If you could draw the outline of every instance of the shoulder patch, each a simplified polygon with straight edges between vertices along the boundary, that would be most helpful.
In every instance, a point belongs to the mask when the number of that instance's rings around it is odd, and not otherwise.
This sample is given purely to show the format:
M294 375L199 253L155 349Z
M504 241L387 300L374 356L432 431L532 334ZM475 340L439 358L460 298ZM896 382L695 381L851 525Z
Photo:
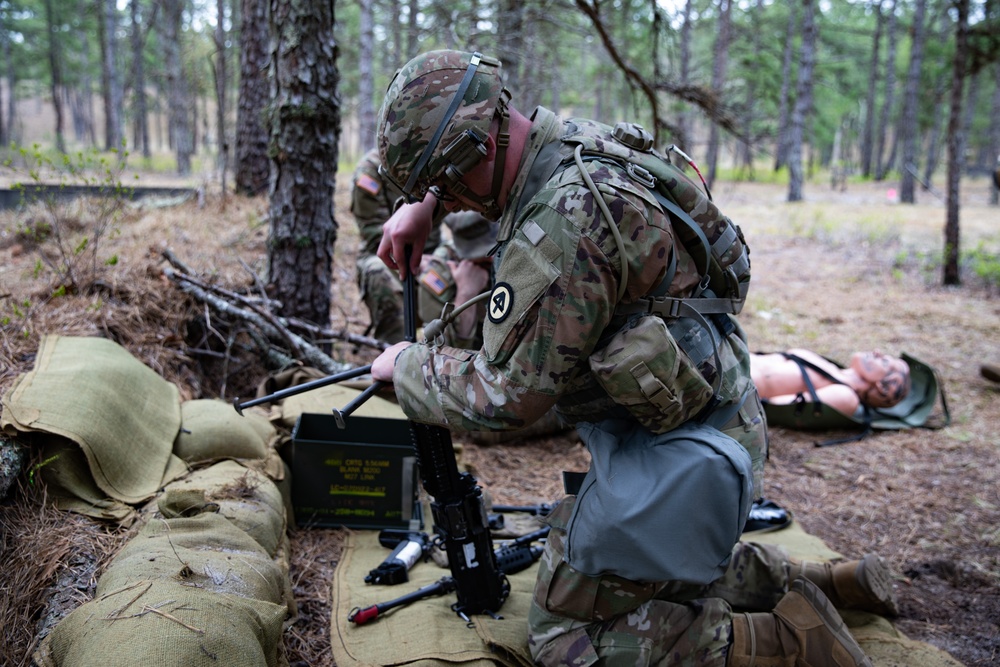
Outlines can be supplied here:
M379 181L367 174L361 174L357 179L355 185L360 188L368 192L374 196L378 196L381 190L381 184Z
M488 319L495 324L501 323L508 317L512 310L514 297L512 289L510 285L504 282L499 282L495 286L489 298L488 309Z
M421 277L421 283L436 296L441 296L446 290L448 286L445 281L437 271L432 268L426 271Z

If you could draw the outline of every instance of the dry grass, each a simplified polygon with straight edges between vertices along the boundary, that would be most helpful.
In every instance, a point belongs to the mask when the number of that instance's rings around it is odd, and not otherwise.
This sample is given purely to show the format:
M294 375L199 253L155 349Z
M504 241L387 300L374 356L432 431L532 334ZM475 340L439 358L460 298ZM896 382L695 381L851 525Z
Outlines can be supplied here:
M789 206L780 187L719 184L714 191L720 206L744 228L752 248L754 284L743 320L754 350L771 351L801 345L840 360L859 348L878 347L890 352L906 351L938 369L952 409L953 425L943 430L881 433L857 443L817 449L810 434L773 429L766 495L791 509L803 525L846 556L878 550L898 574L903 614L896 624L906 633L944 647L968 665L992 665L1000 654L997 620L1000 616L1000 499L997 492L999 389L978 376L980 361L999 361L1000 303L992 290L976 284L944 290L911 259L896 267L898 259L941 248L944 205L926 192L913 208L888 204L883 187L851 186L845 194L812 188L807 202ZM266 202L262 199L210 198L204 209L193 203L141 213L107 244L122 258L118 266L104 268L95 289L56 298L44 272L36 277L33 254L15 243L0 243L0 317L10 317L0 328L0 392L31 366L41 335L52 332L69 335L103 335L115 340L180 388L184 398L245 394L261 379L262 370L249 358L238 359L243 374L224 379L206 349L209 341L185 339L187 321L205 314L159 275L160 250L167 247L197 272L236 290L265 272ZM88 597L99 565L114 552L124 535L47 507L35 489L22 487L2 509L3 557L0 566L3 595L0 608L5 664L23 665L45 615L57 616ZM514 504L551 502L560 496L560 471L585 469L589 457L572 434L488 447L462 441L465 458L495 502ZM342 542L341 530L302 529L291 532L291 575L300 617L285 635L290 663L329 667L329 590ZM346 189L342 179L335 208L341 224L334 273L332 325L361 333L368 319L354 285L353 255L358 241L346 207ZM967 187L963 218L963 247L981 243L999 253L998 209L986 207L984 180ZM369 362L371 352L343 349L338 355ZM72 602L52 604L61 587ZM78 554L88 554L86 567L73 569ZM0 217L0 236L10 220Z
M0 664L19 667L29 664L30 653L60 618L93 597L100 570L126 540L127 531L116 531L84 517L55 510L47 503L44 490L25 481L16 492L17 500L0 508L0 553L3 559L3 581L0 585L0 645L2 649Z

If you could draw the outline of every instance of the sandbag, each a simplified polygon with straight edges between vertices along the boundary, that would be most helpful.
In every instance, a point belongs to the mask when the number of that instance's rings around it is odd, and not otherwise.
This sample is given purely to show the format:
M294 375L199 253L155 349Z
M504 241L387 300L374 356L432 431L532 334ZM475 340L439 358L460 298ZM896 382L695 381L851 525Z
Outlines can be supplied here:
M249 410L240 415L230 403L215 399L198 399L182 402L181 407L181 426L174 445L174 453L189 464L228 458L263 459L267 454L269 444L276 435L276 428L264 417Z
M288 548L281 494L268 478L233 461L225 461L168 486L146 510L147 523L112 560L98 582L94 598L65 617L43 641L33 659L43 667L105 667L109 665L217 665L285 667L281 632L296 612L288 575Z
M126 349L107 339L48 335L41 340L34 369L19 377L4 396L0 427L9 432L34 433L33 441L43 446L53 441L71 440L83 451L92 481L107 496L122 503L135 504L150 499L163 484L185 473L188 467L172 451L181 421L179 392L175 386L133 357ZM66 496L73 496L76 488L66 487ZM86 511L86 502L75 509ZM71 475L63 475L64 481L70 481Z

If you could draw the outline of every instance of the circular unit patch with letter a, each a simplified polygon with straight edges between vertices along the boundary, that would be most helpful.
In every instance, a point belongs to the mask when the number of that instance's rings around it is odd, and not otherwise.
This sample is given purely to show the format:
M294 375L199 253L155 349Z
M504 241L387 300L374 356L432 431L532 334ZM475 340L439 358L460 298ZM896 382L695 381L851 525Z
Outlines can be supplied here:
M490 321L496 324L503 322L511 312L513 304L513 292L511 286L505 282L501 282L496 284L489 298L487 310L487 314Z

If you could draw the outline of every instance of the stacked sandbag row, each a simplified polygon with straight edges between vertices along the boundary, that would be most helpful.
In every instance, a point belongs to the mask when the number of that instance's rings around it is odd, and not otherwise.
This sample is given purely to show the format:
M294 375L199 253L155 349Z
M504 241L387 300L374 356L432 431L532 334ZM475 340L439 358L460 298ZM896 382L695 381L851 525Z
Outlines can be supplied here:
M99 580L94 599L73 611L47 636L34 658L43 667L130 665L191 665L272 666L285 665L281 635L286 622L294 617L294 603L290 591L284 503L279 489L267 476L233 461L223 461L168 485L146 517L144 526L113 560Z

